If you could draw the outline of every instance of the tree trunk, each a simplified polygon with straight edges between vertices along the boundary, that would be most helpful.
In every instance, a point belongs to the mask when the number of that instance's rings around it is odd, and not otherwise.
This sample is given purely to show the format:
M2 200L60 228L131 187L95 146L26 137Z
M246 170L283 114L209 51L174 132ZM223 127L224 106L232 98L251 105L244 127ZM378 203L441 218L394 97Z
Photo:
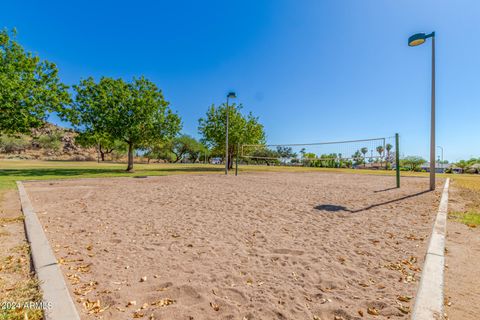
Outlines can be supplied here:
M128 143L128 161L127 172L134 172L133 167L133 151L134 153L133 143Z
M105 152L103 152L100 148L100 152L101 160L103 163L105 160Z

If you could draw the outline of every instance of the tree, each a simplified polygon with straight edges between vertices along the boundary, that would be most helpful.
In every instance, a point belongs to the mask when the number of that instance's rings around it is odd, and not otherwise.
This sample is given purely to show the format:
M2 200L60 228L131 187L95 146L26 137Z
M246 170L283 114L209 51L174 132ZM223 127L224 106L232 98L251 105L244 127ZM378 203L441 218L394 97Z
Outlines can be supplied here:
M297 156L298 155L294 152L293 151L292 147L287 147L277 146L277 148L276 152L279 158L282 158L285 165L287 159L290 158L296 158Z
M352 158L354 161L353 165L357 166L363 163L364 163L364 158L362 156L362 152L359 151L361 150L357 150L352 156Z
M382 146L378 146L377 145L376 150L380 157L381 157L384 151L384 147Z
M419 166L426 162L426 160L421 157L417 156L408 156L401 160L403 166L409 167L411 171L417 171Z
M174 161L175 163L182 159L186 156L190 159L194 158L196 161L199 152L203 149L201 144L195 139L188 135L183 135L174 138L171 144L171 152L175 155L176 159Z
M462 169L462 173L469 165L469 163L468 162L464 160L461 160L455 163L455 164L457 167Z
M379 155L380 159L380 166L382 166L382 156L384 152L384 147L382 146L378 146L377 145L376 150Z
M389 143L387 143L385 147L387 155L387 159L388 158L390 157L390 153L393 148L393 145Z
M299 152L301 154L302 160L305 156L306 152L306 148L302 148Z
M362 147L360 150L360 151L363 155L363 162L365 165L365 161L366 155L368 152L368 148L366 147Z
M22 46L15 41L16 31L10 33L4 30L0 32L0 133L30 133L31 128L36 128L43 124L49 112L59 111L72 100L67 90L68 87L60 82L56 65L50 62L43 60L29 52L26 52Z
M110 141L120 140L128 144L128 162L127 171L133 171L133 158L135 148L140 148L149 144L153 144L176 136L181 128L181 121L178 115L172 112L169 107L169 103L165 100L162 93L155 84L143 77L134 79L131 83L127 83L121 79L102 77L97 84L91 77L74 86L76 98L70 109L63 111L63 116L67 119L81 132L93 135L98 133Z
M202 161L202 157L205 156L206 157L208 153L208 149L204 144L199 141L195 140L195 143L191 149L188 153L188 157L190 161L194 163L198 160L200 162Z
M169 162L173 162L176 158L176 157L172 152L172 142L170 139L169 141L165 141L153 144L149 144L141 149L145 150L144 156L148 159L149 164L151 159L163 160Z
M239 150L237 150L237 145L248 144L263 144L265 140L265 135L263 125L258 122L258 117L254 117L252 113L249 113L245 116L241 113L242 105L237 106L234 104L229 106L229 143L228 147L229 153L229 158L224 160L228 162L228 168L232 168L233 164L233 158ZM213 105L208 109L205 118L199 119L199 132L202 136L201 141L206 144L209 148L212 148L214 153L218 152L219 154L223 153L221 149L225 150L225 138L226 108L225 103L217 107Z
M255 149L251 155L252 159L254 159L258 165L259 161L261 163L265 163L269 167L271 163L275 164L279 163L278 156L279 158L278 152L274 150L269 149L265 147L261 147L263 148Z
M314 167L316 166L318 161L316 161L317 157L315 153L305 153L303 156L303 161L304 165Z
M84 147L92 147L96 148L99 155L101 161L105 161L105 156L113 153L114 151L125 152L125 142L118 140L112 140L107 136L103 134L99 133L95 133L81 132L75 137L75 141L80 145Z

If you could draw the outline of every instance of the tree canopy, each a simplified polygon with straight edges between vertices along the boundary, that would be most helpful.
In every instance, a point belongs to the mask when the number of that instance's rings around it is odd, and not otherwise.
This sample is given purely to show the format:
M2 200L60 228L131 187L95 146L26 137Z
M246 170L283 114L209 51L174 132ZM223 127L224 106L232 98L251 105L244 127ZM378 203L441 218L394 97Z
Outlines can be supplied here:
M67 90L68 87L60 82L57 69L55 64L44 60L25 50L15 39L15 30L11 33L3 29L0 33L0 132L7 133L29 133L30 129L41 126L51 111L60 111L64 105L70 102L70 96Z
M102 77L98 83L91 77L75 85L76 98L70 109L64 111L63 116L71 122L77 130L90 135L98 134L111 141L120 140L125 142L128 146L128 164L127 171L133 171L133 153L135 149L149 144L153 144L163 140L172 138L177 135L181 128L181 121L179 116L171 111L169 104L164 98L162 93L154 83L142 77L128 83L121 79Z
M411 171L417 171L422 164L427 162L426 161L426 160L419 156L407 156L401 160L401 165L406 167L410 168Z
M231 168L233 164L232 160L238 151L236 145L249 144L261 144L265 142L265 134L263 125L259 121L258 117L253 116L251 112L246 115L241 114L242 105L236 105L234 104L229 106L229 159L226 159L229 163L228 167ZM202 141L210 147L215 152L219 154L225 149L226 121L226 105L224 104L218 106L212 105L208 110L204 118L199 119L199 132L202 136Z

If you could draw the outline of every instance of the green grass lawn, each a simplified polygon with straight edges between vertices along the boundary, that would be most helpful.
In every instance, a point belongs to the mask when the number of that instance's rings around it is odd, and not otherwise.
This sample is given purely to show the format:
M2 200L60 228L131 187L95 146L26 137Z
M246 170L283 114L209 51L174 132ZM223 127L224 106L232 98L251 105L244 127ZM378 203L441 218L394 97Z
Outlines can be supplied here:
M0 189L8 189L15 188L15 181L20 180L38 180L84 178L115 177L152 176L178 174L206 173L215 174L222 174L224 169L224 165L198 164L135 164L135 173L125 173L126 163L112 163L108 162L102 163L93 162L55 161L20 160L0 160ZM328 172L349 173L383 175L395 175L395 171L352 169L314 168L304 167L260 166L247 166L241 165L239 168L240 173L245 172ZM480 193L480 175L450 175L440 174L439 177L450 177L462 187L477 189ZM405 172L401 172L401 176L416 176L427 177L429 173Z
M222 173L223 166L196 164L135 164L135 173L129 173L125 172L126 164L120 163L75 162L71 161L47 161L25 160L4 160L0 162L0 189L10 189L15 187L15 181L20 180L39 180L60 179L83 178L114 177L154 176L161 175L177 174L200 173Z

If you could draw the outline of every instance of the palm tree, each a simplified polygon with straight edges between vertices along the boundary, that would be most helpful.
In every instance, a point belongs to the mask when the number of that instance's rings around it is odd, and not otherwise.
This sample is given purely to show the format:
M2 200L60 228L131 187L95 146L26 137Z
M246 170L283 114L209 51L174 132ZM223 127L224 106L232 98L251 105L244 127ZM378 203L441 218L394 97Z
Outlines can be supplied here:
M376 149L377 153L378 152L380 159L380 166L382 166L382 156L384 151L384 147L382 146L377 146Z
M298 152L301 154L302 159L305 158L306 150L307 149L303 148Z
M389 161L391 161L390 156L390 152L393 148L393 145L389 143L387 143L385 147L386 151L386 169L389 169L387 168L388 162Z
M367 147L366 147L364 147L360 149L360 150L363 155L364 160L365 158L366 153L367 155L368 149ZM365 160L364 162L364 168L365 166Z
M392 144L387 143L385 149L386 147L387 158L391 157L390 156L390 151L392 150L393 146Z

